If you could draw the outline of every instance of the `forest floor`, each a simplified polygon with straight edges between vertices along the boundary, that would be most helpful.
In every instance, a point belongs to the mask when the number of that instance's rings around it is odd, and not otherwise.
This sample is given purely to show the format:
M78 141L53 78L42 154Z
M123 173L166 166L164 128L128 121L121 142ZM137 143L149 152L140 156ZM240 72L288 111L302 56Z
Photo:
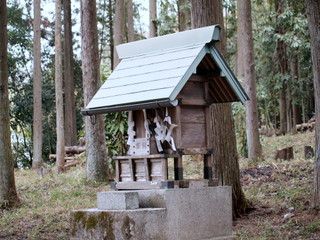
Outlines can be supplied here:
M309 205L311 196L313 169L313 159L308 160L303 157L303 146L308 145L314 146L314 131L301 134L276 137L262 137L264 153L264 159L256 166L251 166L246 159L240 159L241 173L241 180L244 192L252 207L248 212L234 222L233 233L240 239L251 239L255 240L270 239L320 239L320 216L309 211ZM75 167L67 172L59 175L52 170L42 176L31 170L17 170L15 174L17 188L21 201L19 205L10 210L0 210L0 239L22 240L27 239L69 239L69 211L87 208L94 208L96 204L96 192L108 190L110 188L105 184L100 184L85 180L85 169L81 167ZM289 161L275 161L273 158L276 148L294 146L294 159ZM190 161L185 168L187 174L196 176L199 172L200 161Z

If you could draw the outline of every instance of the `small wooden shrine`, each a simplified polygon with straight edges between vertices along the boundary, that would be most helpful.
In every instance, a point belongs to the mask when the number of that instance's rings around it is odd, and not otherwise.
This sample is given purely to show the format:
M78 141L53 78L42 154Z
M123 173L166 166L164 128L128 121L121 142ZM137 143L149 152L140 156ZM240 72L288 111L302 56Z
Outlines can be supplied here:
M232 72L217 49L215 45L220 39L220 27L216 25L125 44L117 46L118 55L122 60L83 111L84 116L111 112L128 111L128 151L126 156L114 156L116 164L116 170L115 189L136 189L169 188L174 187L174 183L179 186L183 186L183 155L203 155L204 163L204 172L203 179L207 179L208 185L213 178L212 169L213 160L211 140L213 136L211 129L212 124L209 108L211 104L239 101L244 102L248 97ZM168 180L168 158L174 158L174 180Z

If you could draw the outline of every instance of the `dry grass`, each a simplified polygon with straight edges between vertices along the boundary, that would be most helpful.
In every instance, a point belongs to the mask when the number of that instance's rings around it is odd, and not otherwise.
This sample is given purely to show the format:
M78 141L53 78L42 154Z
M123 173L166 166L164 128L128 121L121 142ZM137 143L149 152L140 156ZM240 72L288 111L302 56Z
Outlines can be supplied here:
M108 186L86 181L84 173L84 169L74 169L70 172L58 175L54 173L47 174L43 177L38 176L36 172L29 170L20 170L15 172L17 189L21 200L21 204L15 208L10 210L4 210L0 212L0 239L68 239L69 223L68 217L71 210L86 208L93 208L96 204L96 192L104 189L108 189Z

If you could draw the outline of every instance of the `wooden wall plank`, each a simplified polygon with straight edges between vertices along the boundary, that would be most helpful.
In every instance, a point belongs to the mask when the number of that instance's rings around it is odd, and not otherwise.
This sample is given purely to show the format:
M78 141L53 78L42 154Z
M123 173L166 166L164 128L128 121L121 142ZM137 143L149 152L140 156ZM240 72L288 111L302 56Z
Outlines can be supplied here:
M185 98L204 98L204 91L203 82L190 81L189 80L178 95L177 97L178 99L180 98L184 99Z
M181 128L182 128L181 143L182 148L193 148L191 147L198 148L205 148L206 146L206 136L205 138L206 131L206 127L204 123L197 124L195 123L182 123Z
M200 106L181 106L181 122L184 123L193 123L204 124L205 122L205 108Z

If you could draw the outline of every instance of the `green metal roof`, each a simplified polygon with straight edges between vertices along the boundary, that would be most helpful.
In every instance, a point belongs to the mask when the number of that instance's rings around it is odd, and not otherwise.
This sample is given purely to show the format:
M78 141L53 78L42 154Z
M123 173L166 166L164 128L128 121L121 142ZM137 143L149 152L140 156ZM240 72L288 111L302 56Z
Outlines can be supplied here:
M207 27L139 41L124 44L117 47L118 55L122 59L119 64L82 112L83 114L87 115L136 109L151 108L167 106L173 106L177 104L176 98L192 74L196 73L198 66L206 55L210 55L225 77L232 90L241 102L248 100L247 96L243 89L219 52L215 47L215 42L220 40L220 27L216 25Z

